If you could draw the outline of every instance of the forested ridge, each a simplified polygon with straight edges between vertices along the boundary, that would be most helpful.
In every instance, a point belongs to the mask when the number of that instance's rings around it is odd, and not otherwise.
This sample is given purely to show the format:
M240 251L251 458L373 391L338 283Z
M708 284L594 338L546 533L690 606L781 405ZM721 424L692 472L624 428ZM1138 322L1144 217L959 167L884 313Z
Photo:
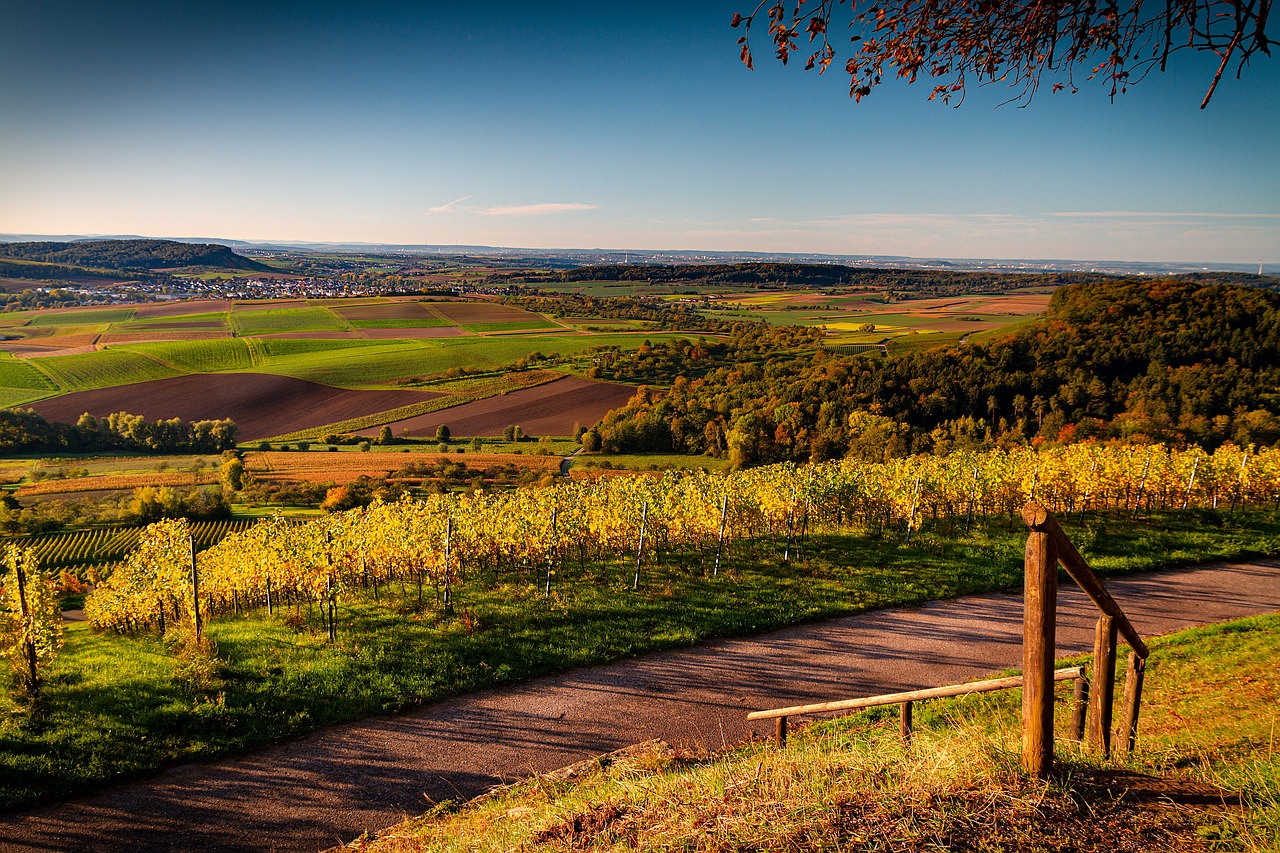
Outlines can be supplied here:
M194 244L152 239L132 240L98 240L67 242L0 243L0 257L59 264L120 270L138 269L149 270L175 267L202 266L270 272L271 268L236 253L226 246L214 244Z
M558 272L542 279L564 283L596 281L671 283L687 282L692 285L743 285L761 287L836 287L898 291L940 295L1006 292L1026 288L1051 287L1097 279L1098 275L1070 272L1018 273L850 267L838 264L819 264L751 262L728 264L635 265L597 265Z
M1004 339L880 358L804 350L761 359L759 332L728 344L737 351L716 353L721 366L674 381L670 390L659 393L642 389L628 405L607 415L585 440L608 451L674 451L728 455L739 465L788 460L819 460L849 455L871 458L963 448L1114 438L1217 446L1226 441L1269 445L1280 439L1280 295L1256 288L1168 280L1097 282L1067 286L1056 291L1045 319ZM624 364L611 373L607 357L598 373L604 378L669 371L707 345L691 341L656 345L630 356L614 356Z

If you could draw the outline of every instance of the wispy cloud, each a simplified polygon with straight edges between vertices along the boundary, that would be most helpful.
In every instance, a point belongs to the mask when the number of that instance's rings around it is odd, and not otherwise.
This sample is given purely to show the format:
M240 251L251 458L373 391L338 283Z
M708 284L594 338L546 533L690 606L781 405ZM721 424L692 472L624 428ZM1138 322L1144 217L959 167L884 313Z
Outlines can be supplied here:
M454 209L455 207L471 198L470 194L451 201L445 204L426 209L421 215L424 217L439 214Z
M535 204L490 207L479 211L485 215L492 216L511 216L515 217L534 216L540 216L568 212L591 210L597 209L600 205L583 203L539 203Z
M1234 213L1126 211L1069 211L1048 213L1049 216L1074 218L1143 219L1280 219L1280 213Z

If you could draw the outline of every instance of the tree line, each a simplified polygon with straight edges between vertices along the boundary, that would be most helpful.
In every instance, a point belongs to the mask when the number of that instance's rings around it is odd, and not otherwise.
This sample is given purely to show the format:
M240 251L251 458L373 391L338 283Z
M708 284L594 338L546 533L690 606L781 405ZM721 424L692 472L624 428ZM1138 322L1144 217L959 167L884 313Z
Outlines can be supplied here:
M218 453L235 447L237 427L231 419L186 421L177 418L149 421L141 416L119 411L100 419L86 413L74 424L49 421L31 409L0 409L0 453L42 452L92 452L114 450L127 450L145 453Z
M750 338L734 337L719 365L659 393L643 389L626 406L609 414L583 438L609 452L660 451L728 456L738 465L858 456L883 459L907 454L1035 443L1065 443L1092 438L1218 446L1225 443L1273 445L1280 436L1280 294L1254 288L1167 280L1092 282L1056 290L1046 317L1031 327L999 340L891 356L840 355L818 348L761 360Z

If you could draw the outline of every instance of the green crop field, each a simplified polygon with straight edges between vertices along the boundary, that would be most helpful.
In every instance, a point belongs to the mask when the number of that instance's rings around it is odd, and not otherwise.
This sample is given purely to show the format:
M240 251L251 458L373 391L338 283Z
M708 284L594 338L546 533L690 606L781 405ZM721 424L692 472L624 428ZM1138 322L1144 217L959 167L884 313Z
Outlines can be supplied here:
M268 309L248 311L234 311L230 313L231 324L239 334L248 335L310 331L344 331L350 328L332 312L326 309L317 307Z
M11 389L54 390L54 386L47 376L34 367L29 361L15 358L10 353L0 353L0 387Z
M455 367L463 367L475 362L467 353L444 349L434 343L403 341L384 342L361 342L357 348L350 347L317 349L286 356L271 355L262 366L262 370L341 387L358 388L386 383L401 379L433 374ZM316 341L325 344L348 343L341 341Z
M116 348L144 354L165 363L184 373L202 373L253 369L254 363L249 346L244 339L230 338L132 344Z
M266 361L318 353L322 354L340 349L374 348L395 345L384 341L372 341L360 339L272 338L250 340L253 346L261 351L262 358Z
M20 407L46 397L49 393L29 389L0 387L0 408L13 408Z
M96 389L178 376L182 372L140 353L116 348L111 348L98 352L44 358L38 360L38 367L43 371L65 392Z
M226 324L228 320L228 312L203 312L183 315L135 318L123 323L116 323L120 330L148 330L158 325L164 327L181 324L204 323L215 323Z
M137 309L130 307L92 310L79 310L56 313L33 312L28 325L37 326L88 325L107 324L127 321L134 317Z

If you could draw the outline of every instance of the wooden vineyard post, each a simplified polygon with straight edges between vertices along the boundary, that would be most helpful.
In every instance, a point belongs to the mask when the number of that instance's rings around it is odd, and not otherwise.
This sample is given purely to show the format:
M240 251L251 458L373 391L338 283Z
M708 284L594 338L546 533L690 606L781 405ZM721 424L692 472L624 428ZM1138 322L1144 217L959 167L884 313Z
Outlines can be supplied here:
M1051 534L1034 530L1029 533L1025 551L1022 727L1023 731L1023 770L1038 778L1046 778L1051 771L1053 759L1053 677L1056 636L1057 550Z
M724 547L727 517L727 509L728 497L726 493L722 498L721 515L717 548L713 570L713 577L718 576L718 572Z
M193 614L195 637L198 642L202 636L202 621L200 609L200 595L196 559L196 553L193 537L189 536L190 571L193 596Z
M547 546L545 587L544 598L549 599L551 588L554 558L555 539L558 514L558 507L553 509L550 525L550 534Z
M1098 618L1095 631L1094 672L1089 716L1088 739L1091 746L1104 757L1110 756L1115 679L1117 628L1112 617L1104 614Z
M1135 748L1141 696L1145 674L1145 660L1139 657L1135 652L1131 651L1129 656L1123 703L1123 715L1119 734L1126 753L1131 754Z
M904 744L908 744L912 741L913 717L913 704L910 700L900 704L900 737Z
M327 611L327 635L330 642L336 641L335 606L334 579L331 571L326 580L326 602L325 606Z
M1078 743L1084 739L1090 688L1089 681L1084 675L1074 680L1074 696L1071 725L1070 730L1071 738Z
M444 564L443 568L444 588L444 605L446 613L452 614L453 610L452 589L452 578L450 561L451 555L451 536L452 528L451 517L446 517L446 526L444 542Z
M644 546L644 539L647 516L648 502L642 503L642 515L640 524L636 558L635 572L633 582L633 590L638 589L638 583L639 579Z
M788 729L787 716L776 717L775 734L775 746L780 749L785 747L787 738Z

